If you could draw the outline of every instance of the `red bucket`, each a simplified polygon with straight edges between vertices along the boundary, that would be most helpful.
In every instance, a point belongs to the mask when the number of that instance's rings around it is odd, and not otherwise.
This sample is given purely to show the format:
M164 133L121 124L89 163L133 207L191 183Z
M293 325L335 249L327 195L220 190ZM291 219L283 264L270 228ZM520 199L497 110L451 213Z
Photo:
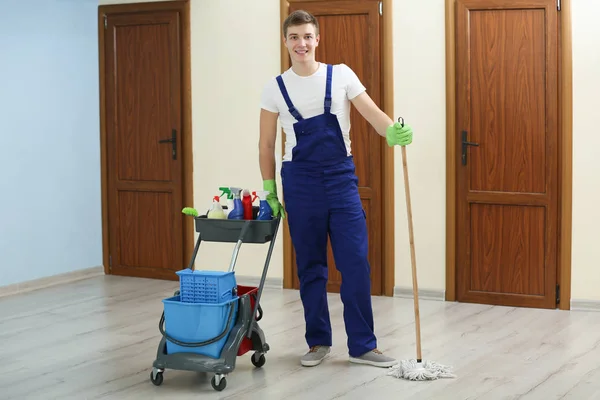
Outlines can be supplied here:
M247 294L250 298L250 304L252 311L254 308L256 303L256 299L258 288L256 287L245 286L237 285L237 292L238 298ZM240 345L237 355L239 356L243 355L252 349L252 342L250 338L244 337ZM255 320L258 320L258 309L256 317L255 315Z

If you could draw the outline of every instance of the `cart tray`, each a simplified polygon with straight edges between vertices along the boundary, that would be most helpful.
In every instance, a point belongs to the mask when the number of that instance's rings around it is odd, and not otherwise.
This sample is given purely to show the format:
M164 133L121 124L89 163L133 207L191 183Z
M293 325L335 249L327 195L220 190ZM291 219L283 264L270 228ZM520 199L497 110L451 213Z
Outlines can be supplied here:
M245 224L250 224L243 237L243 243L266 243L272 240L276 232L279 221L277 217L270 220L240 220L218 219L210 219L205 216L200 216L195 218L195 229L200 235L201 241L218 242L228 242L235 243L240 239L240 235Z

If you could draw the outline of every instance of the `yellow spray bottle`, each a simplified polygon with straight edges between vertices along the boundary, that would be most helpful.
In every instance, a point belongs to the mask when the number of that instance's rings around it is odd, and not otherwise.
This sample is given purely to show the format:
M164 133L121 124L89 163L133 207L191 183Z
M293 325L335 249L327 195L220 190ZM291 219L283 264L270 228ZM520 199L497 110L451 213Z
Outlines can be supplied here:
M225 219L227 218L222 207L220 203L220 196L214 196L212 205L208 213L207 214L207 218L212 219Z

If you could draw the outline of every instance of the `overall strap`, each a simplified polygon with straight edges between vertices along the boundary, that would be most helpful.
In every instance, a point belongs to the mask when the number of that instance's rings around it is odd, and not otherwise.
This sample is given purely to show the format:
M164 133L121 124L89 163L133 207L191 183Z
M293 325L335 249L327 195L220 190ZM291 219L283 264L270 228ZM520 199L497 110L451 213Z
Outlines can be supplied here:
M303 118L300 114L296 109L290 99L286 88L285 86L281 75L280 75L276 77L281 92L288 107L289 112L291 113L294 118L299 121L303 119Z
M331 92L332 80L332 73L333 67L330 63L327 66L327 70L326 91L324 105L325 113L328 114L330 113L332 102Z

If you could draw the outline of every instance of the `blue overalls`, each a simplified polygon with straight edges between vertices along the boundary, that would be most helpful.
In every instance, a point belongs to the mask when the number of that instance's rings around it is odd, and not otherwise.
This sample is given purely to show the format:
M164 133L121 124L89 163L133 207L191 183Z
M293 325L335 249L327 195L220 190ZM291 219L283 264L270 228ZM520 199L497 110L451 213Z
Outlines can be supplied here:
M327 299L326 286L328 277L327 254L327 236L329 235L336 266L342 276L340 293L344 308L343 312L350 356L357 357L376 348L370 292L371 285L366 218L358 192L358 181L352 156L348 156L341 130L336 115L331 113L331 103L332 65L327 65L327 76L323 114L304 119L295 108L288 94L281 75L276 78L291 115L298 121L293 124L297 142L292 153L292 160L283 163L281 173L284 199L292 242L296 253L296 261L306 324L306 339L309 347L319 345L332 346L332 334Z

